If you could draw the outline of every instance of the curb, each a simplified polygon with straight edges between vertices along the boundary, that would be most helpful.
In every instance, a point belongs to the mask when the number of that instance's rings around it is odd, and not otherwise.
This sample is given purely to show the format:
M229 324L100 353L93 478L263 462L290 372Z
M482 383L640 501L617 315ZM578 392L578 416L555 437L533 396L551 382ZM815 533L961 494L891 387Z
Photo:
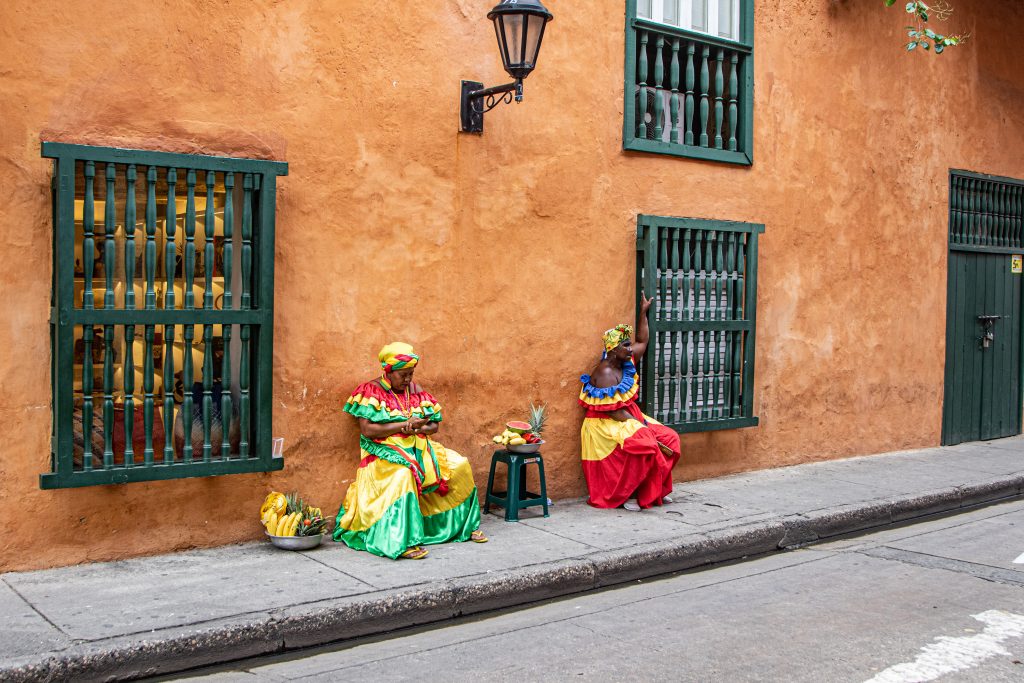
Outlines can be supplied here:
M0 679L5 681L126 680L170 673L357 638L530 603L741 558L800 547L844 535L875 530L932 515L1008 501L1024 494L1024 472L975 484L940 489L912 495L851 504L730 527L680 539L661 541L509 570L449 580L429 587L402 588L351 598L340 598L191 625L155 631L142 640L136 634L76 645L60 653L14 659L0 664Z

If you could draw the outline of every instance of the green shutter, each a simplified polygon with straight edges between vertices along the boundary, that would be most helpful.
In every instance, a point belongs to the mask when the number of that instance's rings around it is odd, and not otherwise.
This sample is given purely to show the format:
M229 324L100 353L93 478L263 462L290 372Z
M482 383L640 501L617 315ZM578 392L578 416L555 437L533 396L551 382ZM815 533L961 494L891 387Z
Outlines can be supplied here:
M757 241L765 226L759 224L639 215L637 231L638 286L655 300L649 314L650 342L641 364L641 400L645 413L681 433L755 426L759 420L753 413L757 264Z
M753 161L753 0L741 0L741 40L735 41L637 17L637 0L627 0L623 143L624 149L748 165Z
M284 461L271 455L271 396L273 317L273 247L276 177L287 174L287 164L270 161L190 155L43 142L41 156L54 159L53 206L53 290L51 316L53 419L51 471L39 477L43 489L280 470ZM240 230L234 231L235 203L242 204Z

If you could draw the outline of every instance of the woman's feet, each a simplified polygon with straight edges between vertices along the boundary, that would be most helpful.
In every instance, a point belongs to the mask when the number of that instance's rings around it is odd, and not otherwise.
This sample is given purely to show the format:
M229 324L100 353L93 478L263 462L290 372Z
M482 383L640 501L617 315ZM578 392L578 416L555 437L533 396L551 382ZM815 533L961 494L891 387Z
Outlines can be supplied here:
M469 540L476 543L486 543L489 539L479 529L472 532Z
M419 560L424 559L428 556L429 552L427 549L419 546L414 546L409 548L398 557L401 559L406 559Z
M638 503L634 500L628 500L622 506L625 510L632 511L639 511L642 509ZM662 504L671 504L675 502L671 494L662 497Z

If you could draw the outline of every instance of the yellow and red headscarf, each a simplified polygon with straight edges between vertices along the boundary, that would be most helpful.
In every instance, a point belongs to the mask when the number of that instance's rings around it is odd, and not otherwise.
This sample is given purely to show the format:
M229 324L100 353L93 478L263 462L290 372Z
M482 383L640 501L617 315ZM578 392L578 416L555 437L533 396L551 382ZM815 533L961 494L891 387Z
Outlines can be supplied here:
M400 342L393 342L384 346L378 353L378 359L385 373L400 369L414 367L418 363L419 357L414 351L412 346L408 344Z
M622 343L623 340L631 338L633 333L633 326L626 324L621 324L606 331L602 336L606 353L610 351Z

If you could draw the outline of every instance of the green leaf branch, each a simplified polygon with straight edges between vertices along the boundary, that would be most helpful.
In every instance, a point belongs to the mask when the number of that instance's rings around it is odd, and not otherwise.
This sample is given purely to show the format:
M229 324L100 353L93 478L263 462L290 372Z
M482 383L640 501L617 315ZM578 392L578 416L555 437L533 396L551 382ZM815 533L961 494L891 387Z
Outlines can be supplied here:
M968 34L958 35L945 35L937 33L925 25L932 19L947 21L953 12L952 6L944 0L938 0L930 5L919 0L906 3L905 10L913 19L915 23L906 27L907 35L910 39L906 46L906 51L911 51L919 47L923 50L928 51L933 50L935 54L940 54L948 47L959 45L968 38ZM896 4L897 0L884 0L886 7L890 7Z

